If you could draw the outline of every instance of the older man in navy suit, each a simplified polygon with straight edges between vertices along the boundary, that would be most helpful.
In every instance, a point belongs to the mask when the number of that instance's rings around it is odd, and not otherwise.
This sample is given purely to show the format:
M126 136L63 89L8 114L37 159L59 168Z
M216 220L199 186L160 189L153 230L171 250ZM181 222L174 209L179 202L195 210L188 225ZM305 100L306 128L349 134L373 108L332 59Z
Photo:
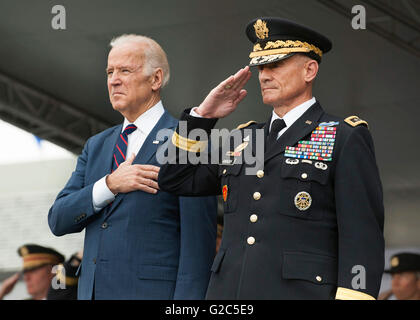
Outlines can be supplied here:
M169 67L166 55L160 46L152 39L136 35L124 35L112 40L107 69L109 97L113 108L124 116L123 124L106 130L90 138L78 159L76 168L67 184L57 197L49 212L48 220L51 231L58 236L85 230L84 256L79 272L80 276L78 294L78 299L201 299L205 296L215 249L217 200L213 197L179 197L159 190L157 179L159 168L156 154L159 148L166 148L167 142L158 131L176 128L177 122L164 108L159 93L169 80Z

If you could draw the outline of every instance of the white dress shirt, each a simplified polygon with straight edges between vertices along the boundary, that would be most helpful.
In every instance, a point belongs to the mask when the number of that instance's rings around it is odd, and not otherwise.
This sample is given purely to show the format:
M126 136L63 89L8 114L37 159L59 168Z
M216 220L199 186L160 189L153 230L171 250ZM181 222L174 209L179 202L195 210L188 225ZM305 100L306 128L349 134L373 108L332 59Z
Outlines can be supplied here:
M133 123L138 128L128 136L126 158L130 157L133 153L137 155L147 137L164 113L164 108L162 103L160 100L158 103L137 118ZM94 184L92 195L93 205L95 212L99 211L110 203L114 201L115 196L109 189L106 183L106 175ZM125 118L124 121L121 132L131 123Z
M293 125L293 123L299 119L312 105L316 103L316 100L314 96L313 98L309 100L294 108L285 114L283 118L280 118L273 110L270 125L269 131L271 131L271 127L274 120L278 119L282 119L286 122L286 127L281 130L278 135L277 140L282 135L283 135L288 128Z

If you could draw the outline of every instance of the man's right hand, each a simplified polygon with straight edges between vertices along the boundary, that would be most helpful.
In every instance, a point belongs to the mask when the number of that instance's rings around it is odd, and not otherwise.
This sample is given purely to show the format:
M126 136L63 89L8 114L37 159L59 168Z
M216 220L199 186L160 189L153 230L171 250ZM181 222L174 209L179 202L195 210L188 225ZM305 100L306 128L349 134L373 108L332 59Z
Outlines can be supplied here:
M242 69L241 69L234 75L225 80L212 90L199 107L194 110L196 113L205 118L224 118L234 111L240 102L246 97L247 93L243 88L250 78L252 76L248 66Z
M136 154L132 154L126 161L122 162L114 172L106 177L106 183L111 192L115 195L119 193L126 193L139 190L149 193L156 194L159 189L157 182L158 175L160 168L152 165L146 165L132 164Z
M20 273L17 273L8 278L3 281L0 288L0 300L2 300L4 296L5 296L11 292L19 279L20 275Z

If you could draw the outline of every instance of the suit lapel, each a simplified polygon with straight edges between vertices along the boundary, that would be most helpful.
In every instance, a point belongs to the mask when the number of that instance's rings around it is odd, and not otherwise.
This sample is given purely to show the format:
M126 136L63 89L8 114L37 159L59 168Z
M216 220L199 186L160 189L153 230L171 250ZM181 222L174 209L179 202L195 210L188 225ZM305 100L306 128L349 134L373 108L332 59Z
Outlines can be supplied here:
M117 140L120 133L122 129L122 125L118 125L120 126L116 126L104 140L102 145L101 150L97 158L102 160L97 162L98 164L98 170L94 177L95 182L106 175L111 173L113 157L112 157Z
M177 122L172 118L166 110L155 126L146 138L135 159L132 164L145 164L149 163L152 158L155 154L159 146L163 145L168 138L168 136L162 137L160 140L156 139L158 131L162 129L168 128L170 130L175 127ZM113 211L118 205L125 196L127 194L118 194L109 209L106 215L105 219L108 218ZM158 143L153 143L154 141L158 141Z
M158 148L165 143L168 138L167 135L160 137L158 135L159 130L167 128L165 129L171 130L170 128L176 126L176 121L175 125L171 118L168 112L165 110L164 114L161 117L155 126L149 134L145 140L134 161L132 162L135 164L144 164L149 163L153 156L155 155Z
M312 132L317 127L320 118L324 112L320 104L317 102L312 106L297 120L294 123L291 127L287 129L285 133L280 137L276 143L265 155L264 163L277 155L285 151L286 146L293 146L300 140Z

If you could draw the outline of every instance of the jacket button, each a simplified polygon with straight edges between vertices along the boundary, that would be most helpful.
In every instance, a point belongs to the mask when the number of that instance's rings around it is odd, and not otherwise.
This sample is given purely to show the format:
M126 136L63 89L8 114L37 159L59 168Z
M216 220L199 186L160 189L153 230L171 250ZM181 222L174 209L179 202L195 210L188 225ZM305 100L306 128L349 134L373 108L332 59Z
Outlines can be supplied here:
M307 179L308 178L308 174L307 173L303 173L301 176L302 179Z
M104 222L101 226L102 229L106 229L108 226L107 222Z
M253 237L248 237L247 242L249 245L253 245L255 242L255 238Z
M322 277L320 276L316 276L316 280L319 282L323 281L322 280Z
M223 175L224 175L228 172L227 171L225 168L223 171Z
M263 178L264 176L264 171L262 170L257 171L257 174L256 174L258 178Z
M250 221L253 223L257 222L258 218L259 217L255 214L254 214L250 216Z
M254 200L258 200L257 201L261 199L261 194L259 192L255 192L253 195Z

